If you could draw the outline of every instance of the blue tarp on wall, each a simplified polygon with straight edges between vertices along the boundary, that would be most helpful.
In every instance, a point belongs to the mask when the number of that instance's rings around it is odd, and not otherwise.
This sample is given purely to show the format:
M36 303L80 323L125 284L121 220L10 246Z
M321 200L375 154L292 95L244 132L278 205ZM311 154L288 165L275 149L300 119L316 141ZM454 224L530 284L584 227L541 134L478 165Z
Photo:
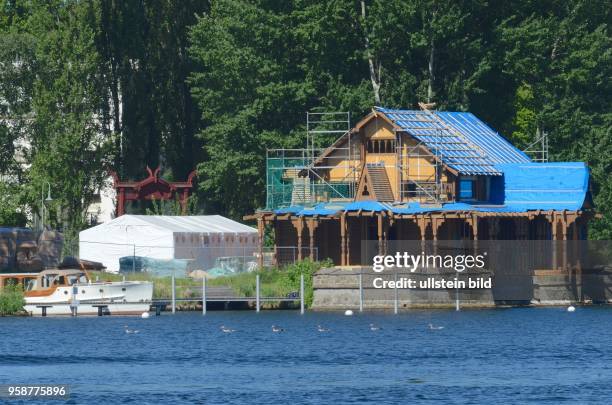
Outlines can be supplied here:
M440 207L422 206L418 203L407 203L395 205L376 201L359 201L344 203L339 202L329 203L320 203L312 207L293 206L288 208L275 210L277 214L291 213L300 216L331 215L336 213L362 210L375 212L388 211L398 214L411 214L431 212L456 211L499 212L522 212L540 210L580 210L584 205L588 193L589 173L586 163L578 162L558 162L556 163L515 163L497 164L496 167L503 173L502 177L492 177L491 190L491 200L484 203L471 204L462 202L444 204Z
M589 178L589 170L584 162L556 162L551 163L500 164L496 166L504 173L503 179L504 205L522 210L534 210L538 209L547 210L578 210L583 207L588 190Z

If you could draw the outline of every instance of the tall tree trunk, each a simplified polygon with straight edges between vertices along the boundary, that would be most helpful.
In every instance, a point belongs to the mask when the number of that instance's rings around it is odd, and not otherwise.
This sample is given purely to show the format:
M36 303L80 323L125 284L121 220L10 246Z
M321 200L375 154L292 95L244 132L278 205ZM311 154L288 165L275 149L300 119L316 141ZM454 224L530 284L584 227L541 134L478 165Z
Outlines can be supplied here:
M369 40L365 22L366 20L366 12L365 1L363 0L361 2L361 11L363 23L364 32L365 40L365 48L368 59L370 77L374 94L375 102L377 105L381 105L380 92L380 87L381 79L380 81L381 71L381 65L379 62L377 68L375 65L374 59L370 50L369 44Z
M427 95L427 103L432 103L433 93L434 71L435 46L433 36L432 36L430 44L430 50L429 61L428 65L429 77Z

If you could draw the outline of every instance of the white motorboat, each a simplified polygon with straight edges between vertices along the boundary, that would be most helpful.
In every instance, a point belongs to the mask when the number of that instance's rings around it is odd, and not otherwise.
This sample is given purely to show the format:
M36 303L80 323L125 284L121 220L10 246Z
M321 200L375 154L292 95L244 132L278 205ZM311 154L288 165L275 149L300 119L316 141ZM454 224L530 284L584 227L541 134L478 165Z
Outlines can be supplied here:
M98 314L100 310L107 314L140 314L149 310L153 293L153 283L144 281L92 281L86 271L75 269L51 269L36 273L22 273L0 274L0 288L10 284L23 286L26 304L24 309L33 315L40 315L44 312L49 315L70 315L75 313L79 315L91 315Z

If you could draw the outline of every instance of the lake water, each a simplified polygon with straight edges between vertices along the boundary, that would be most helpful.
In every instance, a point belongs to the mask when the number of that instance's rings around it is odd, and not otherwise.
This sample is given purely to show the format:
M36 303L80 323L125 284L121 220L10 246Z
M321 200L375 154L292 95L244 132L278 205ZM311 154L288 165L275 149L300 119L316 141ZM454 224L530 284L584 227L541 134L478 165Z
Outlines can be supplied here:
M216 403L409 403L438 401L460 403L577 403L611 403L612 392L612 307L578 308L573 314L562 308L537 308L452 311L414 311L395 315L387 313L366 313L348 317L338 313L307 313L301 316L295 311L225 312L163 314L146 320L135 317L21 318L0 318L0 384L68 384L72 387L69 403L135 403ZM221 333L220 324L235 329L235 333ZM285 328L284 333L272 333L272 324ZM139 331L135 334L124 333L124 325ZM317 331L318 323L331 331L323 333ZM370 331L371 322L383 329ZM444 329L430 330L429 323Z

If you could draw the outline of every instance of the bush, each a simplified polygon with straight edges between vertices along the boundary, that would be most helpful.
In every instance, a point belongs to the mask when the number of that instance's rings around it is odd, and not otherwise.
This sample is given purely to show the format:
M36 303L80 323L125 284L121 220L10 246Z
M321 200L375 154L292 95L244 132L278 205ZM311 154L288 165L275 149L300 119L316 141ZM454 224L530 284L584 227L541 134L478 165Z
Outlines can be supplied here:
M14 315L23 312L25 303L23 293L20 286L15 286L9 285L0 290L0 316Z
M315 272L324 267L329 267L333 266L333 262L331 260L327 259L321 262L314 262L308 259L287 266L282 273L283 277L283 284L293 291L299 292L300 286L300 275L304 274L304 300L307 307L311 307L313 300L313 277Z

